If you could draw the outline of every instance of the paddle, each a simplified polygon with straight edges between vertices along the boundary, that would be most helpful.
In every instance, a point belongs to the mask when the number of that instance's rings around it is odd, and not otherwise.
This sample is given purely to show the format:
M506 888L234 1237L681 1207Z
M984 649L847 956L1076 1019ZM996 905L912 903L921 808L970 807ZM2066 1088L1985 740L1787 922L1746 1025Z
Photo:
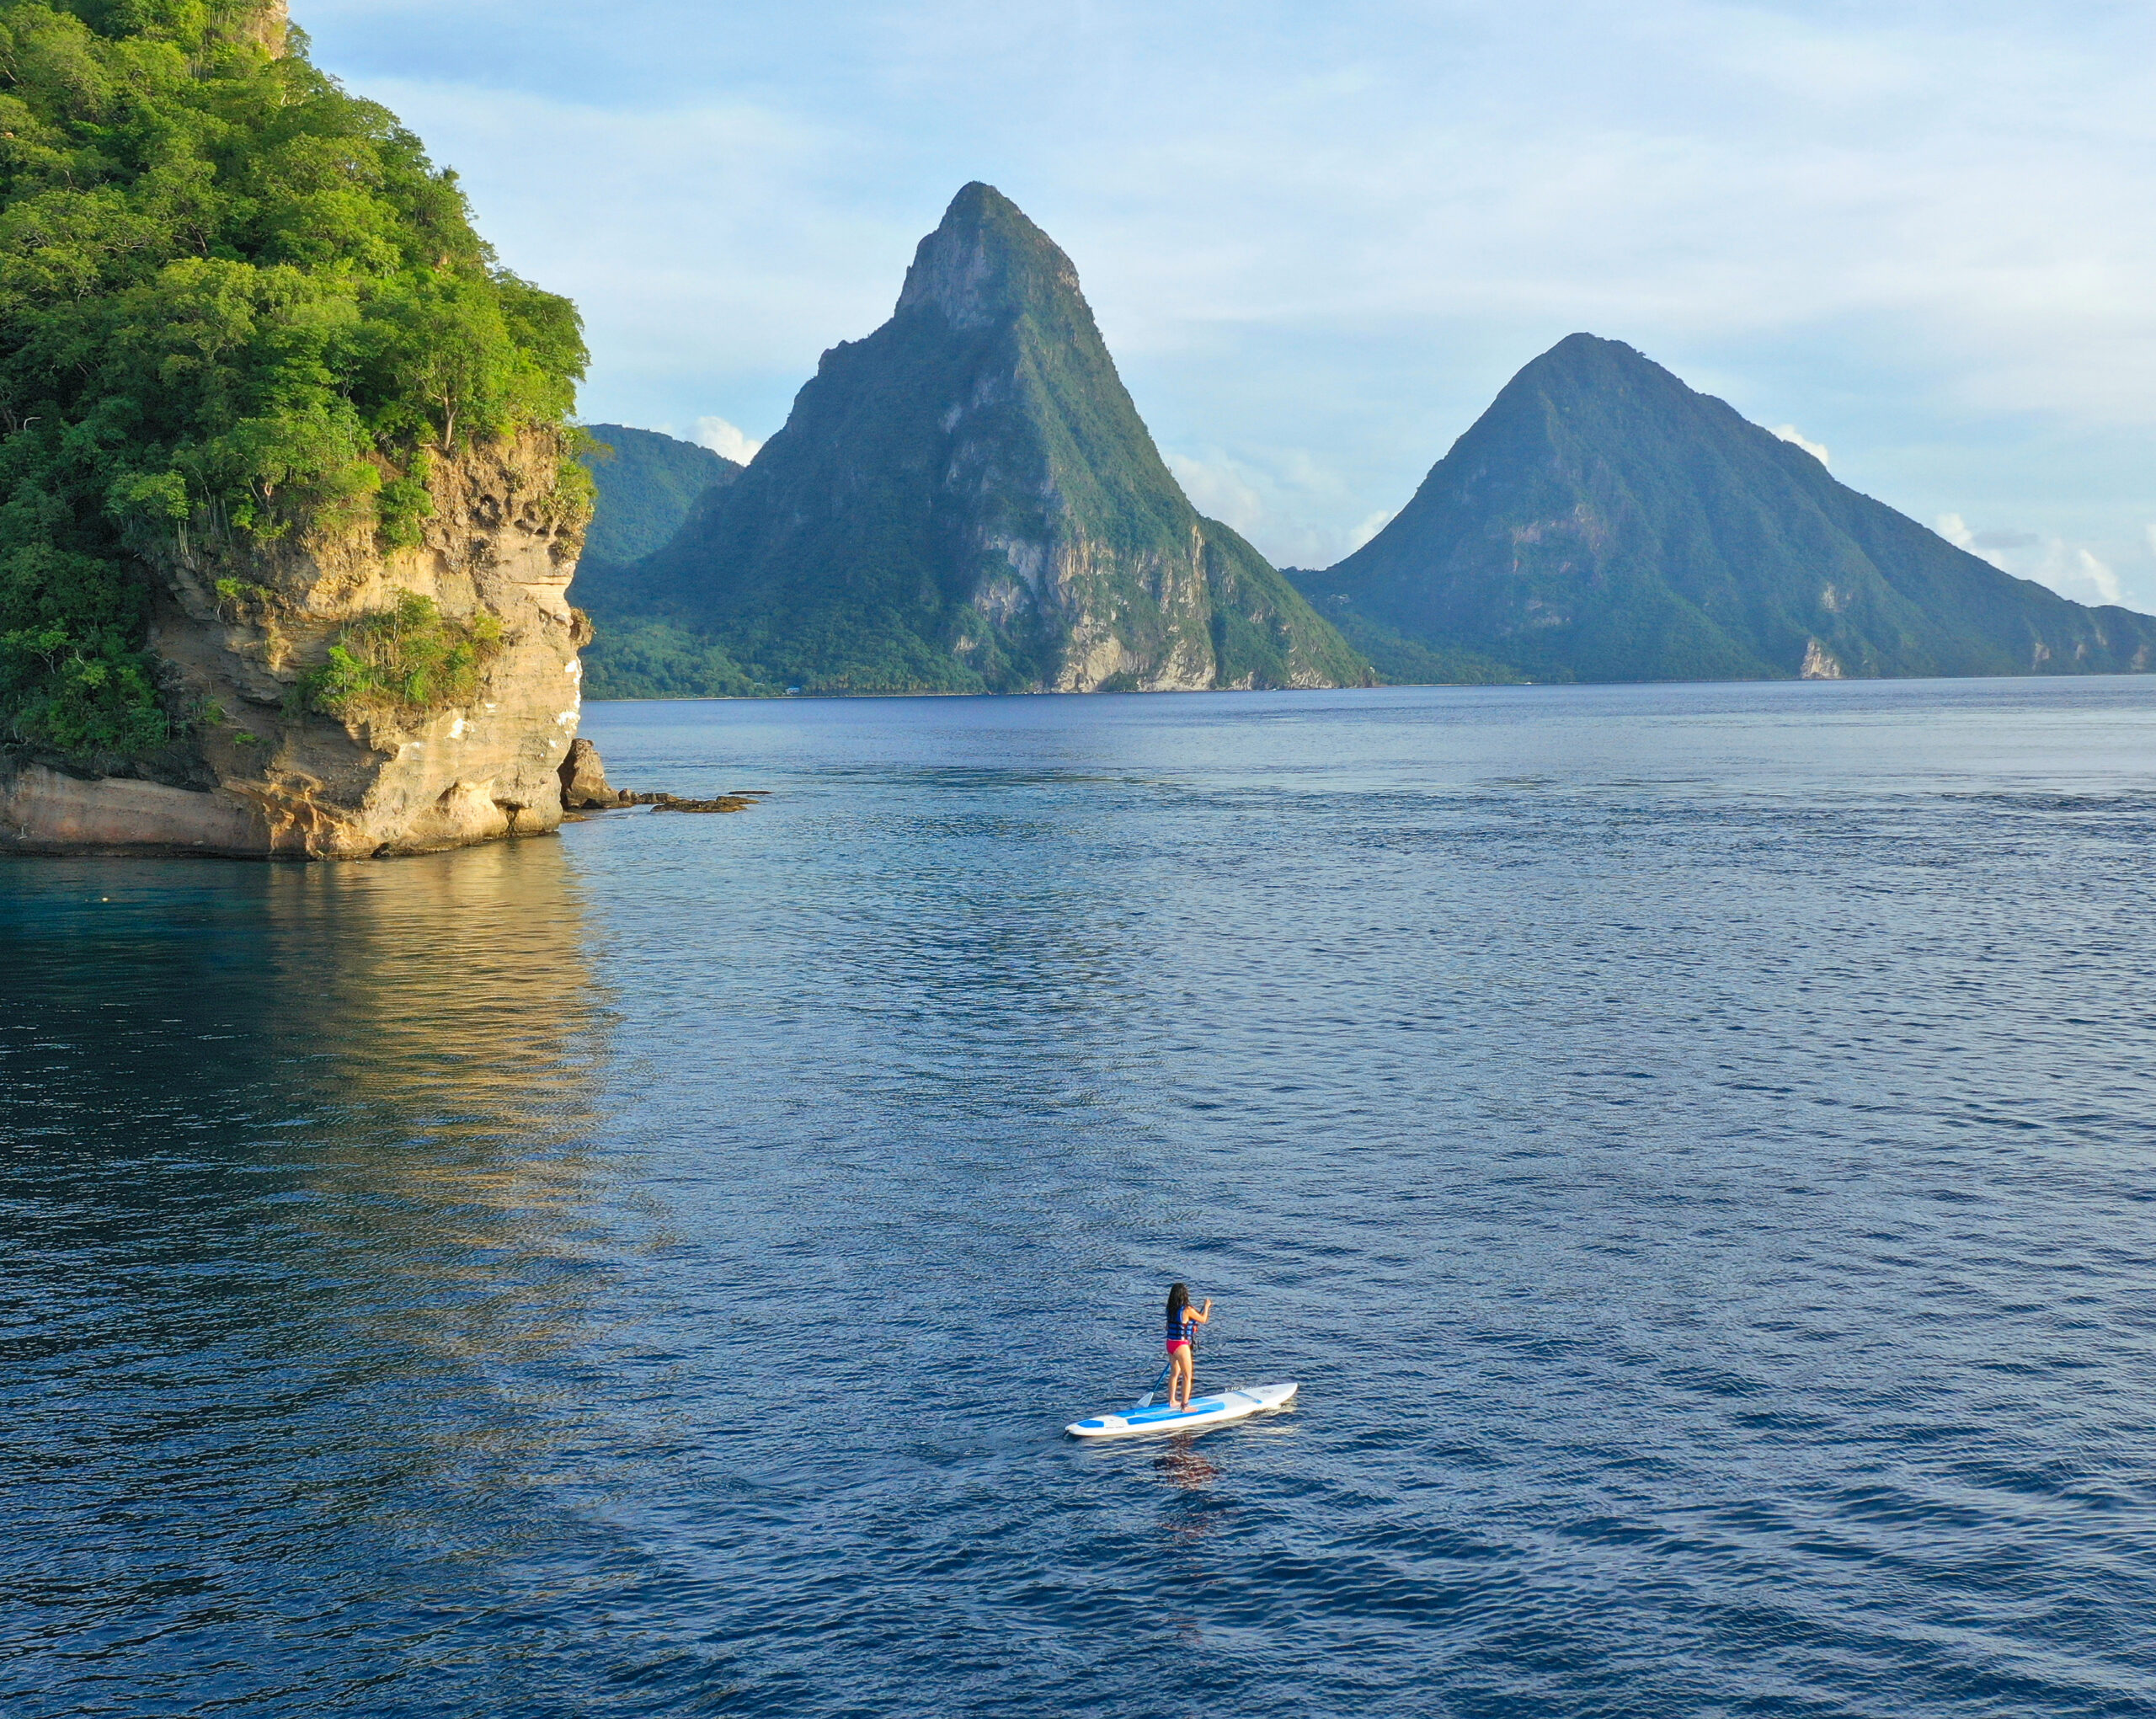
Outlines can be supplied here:
M1170 1376L1174 1363L1171 1356L1154 1381L1148 1391L1134 1404L1131 1413L1151 1407L1155 1394Z

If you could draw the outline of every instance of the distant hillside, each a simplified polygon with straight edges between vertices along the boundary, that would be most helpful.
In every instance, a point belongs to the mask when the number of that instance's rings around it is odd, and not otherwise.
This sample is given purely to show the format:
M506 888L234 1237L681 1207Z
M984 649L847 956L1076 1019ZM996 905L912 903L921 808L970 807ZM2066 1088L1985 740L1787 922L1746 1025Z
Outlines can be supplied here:
M1401 648L1436 654L1433 677L1597 681L2007 675L2144 671L2156 663L2156 619L2116 607L2089 608L1999 571L1894 510L1836 482L1821 462L1619 343L1576 334L1524 369L1431 472L1408 506L1370 543L1324 574L1297 574L1298 585L1394 679L1421 678Z
M1315 593L1312 600L1347 641L1369 662L1379 681L1390 685L1476 685L1520 684L1529 678L1518 670L1476 652L1412 640L1382 622L1352 606L1344 598L1326 596L1325 573L1288 566L1280 570L1299 589Z
M705 651L707 668L738 665L742 684L847 692L1145 690L1360 684L1368 667L1271 565L1227 527L1199 517L1167 471L1113 367L1068 258L1009 200L984 184L962 190L938 229L921 244L892 319L869 337L829 350L780 431L723 496L707 492L670 543L609 581L591 604L603 632L664 624L670 649Z
M662 620L640 615L623 582L626 569L670 542L699 500L734 483L744 468L708 449L648 430L601 423L586 427L601 448L583 457L598 490L594 515L574 583L575 598L599 622L599 635L584 654L585 696L605 698L734 694L760 690L723 652Z
M745 468L709 449L654 431L610 424L588 424L588 432L602 447L584 459L597 485L597 502L586 542L586 554L615 566L633 562L663 547L677 531L695 502L707 492L734 483Z

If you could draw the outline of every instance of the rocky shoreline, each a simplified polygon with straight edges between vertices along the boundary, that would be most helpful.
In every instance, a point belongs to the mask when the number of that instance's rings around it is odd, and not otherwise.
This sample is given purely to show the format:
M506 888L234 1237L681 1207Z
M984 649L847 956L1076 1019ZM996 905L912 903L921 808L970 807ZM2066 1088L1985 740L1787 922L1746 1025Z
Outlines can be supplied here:
M642 806L658 811L704 814L730 813L750 809L767 796L764 791L739 791L704 799L689 798L659 791L643 792L616 789L609 785L597 747L587 738L579 737L571 743L569 754L559 768L564 819L574 819L594 813Z
M77 775L51 763L0 754L0 852L44 857L113 856L285 859L389 857L440 847L376 849L371 855L269 842L263 819L247 803L196 789L136 778ZM558 770L560 806L491 832L495 840L555 833L558 825L608 811L643 808L656 813L721 814L748 810L768 797L765 791L747 789L699 799L664 792L617 789L609 785L595 745L579 736Z

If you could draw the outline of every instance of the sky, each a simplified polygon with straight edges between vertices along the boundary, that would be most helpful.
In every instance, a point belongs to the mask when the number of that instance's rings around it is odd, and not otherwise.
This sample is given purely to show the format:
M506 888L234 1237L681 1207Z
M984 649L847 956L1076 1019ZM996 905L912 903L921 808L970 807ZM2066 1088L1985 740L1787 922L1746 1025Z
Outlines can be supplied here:
M1285 565L1326 566L1374 534L1520 366L1577 329L1625 341L1754 420L1822 451L1834 474L2004 567L2081 601L2156 606L2156 8L2101 0L1545 3L1540 0L293 0L319 65L398 114L461 178L505 264L579 303L593 351L584 416L667 430L742 457L778 427L823 350L886 319L915 244L969 179L996 184L1070 254L1128 387L1192 499Z

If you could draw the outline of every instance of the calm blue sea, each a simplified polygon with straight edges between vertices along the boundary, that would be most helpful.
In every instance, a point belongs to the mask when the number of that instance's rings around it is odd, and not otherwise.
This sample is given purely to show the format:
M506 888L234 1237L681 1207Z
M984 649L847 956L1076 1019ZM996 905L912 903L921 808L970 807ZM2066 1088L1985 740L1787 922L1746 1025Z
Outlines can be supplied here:
M32 1716L1198 1715L2037 1716L2156 1712L2156 680L600 705L586 718L619 783L772 795L739 816L606 815L551 840L376 865L0 861L0 1711ZM1173 1277L1217 1301L1198 1383L1302 1382L1293 1412L1178 1443L1077 1448L1061 1425L1135 1396L1159 1364L1159 1301Z

